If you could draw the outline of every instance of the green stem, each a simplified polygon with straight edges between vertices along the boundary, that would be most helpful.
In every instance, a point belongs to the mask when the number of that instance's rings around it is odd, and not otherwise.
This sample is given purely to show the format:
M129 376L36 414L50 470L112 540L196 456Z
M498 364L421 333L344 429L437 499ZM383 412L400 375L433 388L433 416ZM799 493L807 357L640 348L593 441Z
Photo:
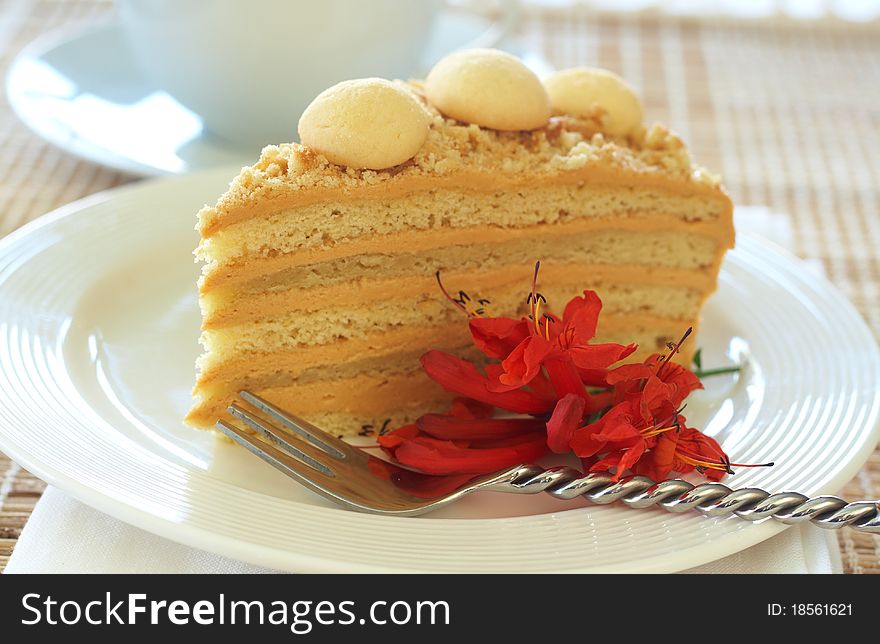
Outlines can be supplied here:
M706 377L736 373L740 372L743 368L740 366L734 366L730 367L704 370L698 370L693 373L700 379Z

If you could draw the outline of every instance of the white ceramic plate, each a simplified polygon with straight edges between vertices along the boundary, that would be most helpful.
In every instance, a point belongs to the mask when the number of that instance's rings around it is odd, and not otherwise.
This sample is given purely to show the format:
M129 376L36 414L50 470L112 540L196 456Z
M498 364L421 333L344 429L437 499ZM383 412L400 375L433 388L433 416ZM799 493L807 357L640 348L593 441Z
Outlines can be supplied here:
M269 567L299 571L669 571L691 567L738 551L781 531L784 526L617 507L598 507L548 498L482 493L432 515L416 519L369 516L336 509L244 451L184 426L180 420L189 405L199 323L195 286L198 268L192 261L194 212L222 191L234 170L217 171L115 190L74 203L29 225L0 242L0 448L35 474L100 510L152 532L197 547ZM880 407L880 360L872 335L848 302L829 285L774 248L744 235L724 265L718 293L708 302L700 343L710 366L749 356L749 367L740 379L716 378L690 403L688 418L719 439L735 460L778 463L771 469L742 470L728 482L738 486L757 485L775 491L794 488L808 494L837 491L858 470L876 442Z
M12 63L6 81L7 98L18 116L37 134L74 155L128 173L138 175L184 174L208 168L233 164L240 166L252 163L260 146L241 146L204 131L201 118L145 77L133 59L120 26L115 21L96 26L76 27L46 34L25 48ZM445 11L438 15L437 25L427 46L423 65L426 69L446 52L462 46L485 32L490 24L478 15L458 11ZM539 54L527 50L516 39L507 39L499 46L520 56L537 72L544 74L553 69ZM291 115L291 134L295 133L296 115Z

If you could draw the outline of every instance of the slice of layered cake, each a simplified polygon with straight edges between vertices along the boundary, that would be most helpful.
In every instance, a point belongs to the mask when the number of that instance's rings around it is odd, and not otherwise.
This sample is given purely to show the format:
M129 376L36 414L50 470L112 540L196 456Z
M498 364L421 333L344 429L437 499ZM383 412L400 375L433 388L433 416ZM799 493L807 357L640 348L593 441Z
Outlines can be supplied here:
M438 270L447 289L496 314L514 317L525 313L535 260L541 260L540 291L557 310L586 288L597 290L605 304L596 342L639 343L642 354L654 352L698 322L701 306L714 289L723 253L733 245L732 205L716 178L693 164L683 143L663 126L643 127L641 102L625 83L607 71L588 69L567 70L541 81L514 57L489 49L452 54L437 65L423 84L367 79L342 83L322 93L303 115L299 127L302 143L266 147L256 165L244 169L217 203L199 212L200 245L196 254L205 264L199 288L204 325L195 404L186 420L195 426L210 427L244 387L332 432L355 435L365 426L396 425L429 410L442 409L449 396L422 373L418 357L429 348L460 352L473 345L461 309L450 304L436 283Z

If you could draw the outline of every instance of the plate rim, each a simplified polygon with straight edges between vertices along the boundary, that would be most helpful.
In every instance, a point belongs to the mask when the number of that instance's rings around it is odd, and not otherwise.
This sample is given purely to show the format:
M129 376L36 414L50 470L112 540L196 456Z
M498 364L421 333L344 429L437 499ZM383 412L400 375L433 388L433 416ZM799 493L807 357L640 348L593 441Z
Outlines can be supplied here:
M29 129L43 140L76 157L109 169L137 177L151 178L175 175L175 173L138 162L123 156L102 152L100 148L90 145L78 145L76 137L57 136L55 128L47 126L44 120L36 118L26 109L23 99L13 90L12 80L22 65L29 60L39 60L47 54L73 42L92 37L118 27L118 21L111 17L106 17L93 21L78 21L52 29L40 35L30 42L15 55L7 70L4 81L4 88L7 100L14 113Z
M87 505L136 527L180 543L258 565L277 569L282 561L283 569L310 572L437 572L433 570L415 570L410 567L396 567L392 564L382 566L351 563L328 557L319 557L264 545L225 535L187 523L174 521L112 497L40 462L38 456L4 443L3 449L12 459L48 483L56 486ZM669 572L683 570L709 562L742 550L782 532L790 526L771 521L748 525L705 544L662 557L658 555L639 561L639 570L647 572ZM148 191L154 187L216 175L218 179L230 171L227 166L192 174L156 178L108 189L59 207L26 224L0 240L0 253L54 222L132 192ZM880 436L880 424L876 410L880 404L880 392L876 392L873 401L874 425L852 460L833 477L833 481L816 492L833 494L858 471L873 451ZM880 350L866 321L843 293L823 275L810 276L841 305L872 341L870 350L876 363L880 357ZM804 262L788 250L753 234L739 232L739 238L762 247L787 263L796 266ZM568 567L564 572L618 572L619 565L593 568ZM719 546L734 540L738 546L721 555L712 551L728 550ZM581 511L585 508L562 510L556 514ZM511 521L510 517L477 521ZM250 494L274 498L269 495L248 490ZM328 508L337 512L347 512L341 509Z

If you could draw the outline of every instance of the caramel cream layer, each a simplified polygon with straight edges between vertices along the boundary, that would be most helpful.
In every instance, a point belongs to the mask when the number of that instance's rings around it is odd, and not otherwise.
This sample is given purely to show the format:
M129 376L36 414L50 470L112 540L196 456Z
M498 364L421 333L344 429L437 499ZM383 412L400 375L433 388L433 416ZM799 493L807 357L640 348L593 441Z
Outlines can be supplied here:
M414 306L426 299L438 299L442 297L431 266L426 274L375 280L337 283L322 287L265 291L261 293L214 292L203 295L203 330L286 316L298 312L311 312L337 307L345 309L397 302L404 306ZM563 265L556 263L542 266L541 284L553 284L557 291L571 284L569 292L574 294L586 288L594 288L611 295L610 302L614 302L614 292L618 287L647 285L666 288L683 288L702 293L713 290L715 283L715 270L701 271L632 266ZM498 294L512 290L527 294L531 269L524 263L516 266L501 266L490 271L478 273L452 271L443 273L443 281L449 288L465 290L492 300Z
M406 374L393 375L366 373L345 380L325 381L262 389L258 388L256 393L298 415L308 417L314 414L333 412L349 412L367 419L414 406L424 406L437 400L437 409L443 409L439 402L451 398L419 369ZM212 425L224 413L226 408L238 395L232 389L227 395L199 401L188 414L186 421L198 425Z
M385 410L378 414L370 415L354 411L313 412L299 415L323 430L340 437L347 436L371 436L381 431L388 431L414 422L421 416L427 413L444 412L448 410L454 397L444 393L440 399L408 403L398 408ZM197 404L188 413L184 420L189 426L207 430L214 429L216 421L221 418L232 420L227 411L228 406L235 400L231 397ZM296 410L297 394L293 388L282 391L274 390L259 390L253 391L283 409ZM226 435L220 434L222 439Z
M215 208L205 208L200 214L199 230L203 238L210 237L222 229L248 219L264 218L279 211L318 204L361 200L395 201L420 192L444 191L471 192L475 194L490 194L533 190L537 185L542 187L588 185L653 189L681 196L712 200L727 200L725 193L716 186L673 178L659 173L644 173L630 172L600 164L587 163L582 168L561 170L554 174L533 174L513 175L467 171L442 176L432 175L411 176L397 175L376 184L364 184L353 188L323 187L318 186L305 189L280 181L252 187L244 199L235 193L226 193Z
M484 226L471 226L459 228L438 228L430 230L406 230L384 234L371 234L319 246L298 248L289 252L250 253L246 255L233 255L231 261L215 261L218 256L225 257L227 253L214 253L210 242L202 246L200 252L202 258L208 261L199 286L204 291L225 284L240 283L264 274L299 266L304 266L368 254L380 255L389 253L417 255L440 249L458 246L480 246L488 248L520 240L558 238L573 238L582 235L614 231L622 232L694 235L716 240L719 247L726 249L734 246L734 231L730 212L717 221L685 221L676 216L645 212L617 217L574 218L554 223L518 227Z

